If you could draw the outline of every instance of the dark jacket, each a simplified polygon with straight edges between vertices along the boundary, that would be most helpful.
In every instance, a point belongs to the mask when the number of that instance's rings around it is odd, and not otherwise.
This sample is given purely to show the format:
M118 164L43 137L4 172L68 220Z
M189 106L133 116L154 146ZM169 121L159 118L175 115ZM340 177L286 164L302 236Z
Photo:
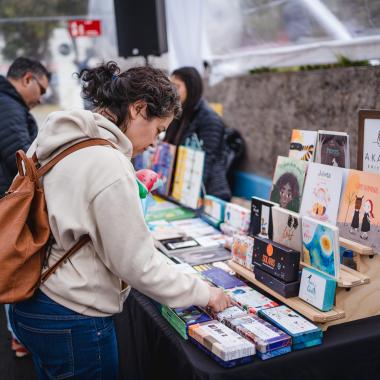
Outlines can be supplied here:
M226 176L226 160L223 151L223 145L225 129L223 121L214 110L209 107L205 100L202 99L199 103L194 112L179 141L178 145L184 145L187 138L196 133L199 140L203 142L203 148L205 152L205 162L203 180L207 194L212 195L225 200L230 200L231 196L231 191L228 184ZM178 128L178 125L171 126Z
M8 189L17 171L15 156L16 151L20 149L26 151L34 140L37 134L37 125L35 120L29 111L27 106L20 95L12 84L4 77L0 75L0 197Z

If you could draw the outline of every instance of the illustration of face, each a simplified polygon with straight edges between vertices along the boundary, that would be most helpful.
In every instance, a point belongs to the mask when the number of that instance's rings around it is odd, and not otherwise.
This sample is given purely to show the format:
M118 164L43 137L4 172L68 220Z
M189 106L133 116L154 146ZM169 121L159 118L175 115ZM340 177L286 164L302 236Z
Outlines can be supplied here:
M284 208L288 205L288 203L292 201L293 197L291 186L289 183L285 183L280 189L280 206Z
M366 200L363 207L365 212L368 213L371 211L371 205L369 200Z

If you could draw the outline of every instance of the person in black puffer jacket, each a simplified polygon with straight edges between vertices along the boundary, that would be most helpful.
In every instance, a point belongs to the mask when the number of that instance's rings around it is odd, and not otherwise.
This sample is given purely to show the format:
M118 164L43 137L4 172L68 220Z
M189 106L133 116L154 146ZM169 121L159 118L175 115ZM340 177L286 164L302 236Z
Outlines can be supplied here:
M50 79L50 74L40 62L25 58L20 57L15 60L9 68L8 72L6 77L0 75L0 197L7 191L13 179L17 173L15 154L20 148L26 152L37 134L37 125L35 119L28 110L39 104L41 96L45 93Z
M172 82L176 85L180 98L183 109L181 118L172 122L168 128L164 140L177 146L185 144L187 138L195 134L203 144L203 148L205 152L205 160L203 180L207 194L215 196L224 200L229 201L231 197L231 192L226 175L226 162L223 152L225 128L223 121L216 112L209 107L206 101L202 99L203 87L201 76L195 68L191 67L184 67L173 71L171 78Z

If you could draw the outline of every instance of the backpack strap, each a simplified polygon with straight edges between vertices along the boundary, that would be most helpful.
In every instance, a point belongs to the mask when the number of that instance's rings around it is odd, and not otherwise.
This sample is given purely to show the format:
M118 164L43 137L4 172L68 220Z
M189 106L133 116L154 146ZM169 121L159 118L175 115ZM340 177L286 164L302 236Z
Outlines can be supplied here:
M37 174L39 178L45 174L60 161L67 156L72 153L78 150L92 146L97 146L101 145L105 146L107 145L112 147L116 149L116 147L109 141L105 139L97 138L89 139L78 143L66 149L53 158L53 159L43 166L39 168ZM36 164L37 156L33 155L32 159Z
M43 166L38 169L37 174L37 178L40 178L56 165L57 163L70 154L78 150L92 146L110 146L117 149L110 141L104 139L98 138L88 139L84 141L78 143L66 149L53 158L53 159ZM57 269L62 263L64 263L76 252L91 240L89 235L84 235L71 247L69 251L64 254L53 266L48 269L41 275L40 284L44 283ZM35 153L32 158L35 165L38 165L38 159Z
M73 247L67 252L52 266L48 269L41 275L40 284L43 284L57 269L62 263L66 263L67 260L76 252L86 244L90 241L90 237L88 235L84 235L75 243Z

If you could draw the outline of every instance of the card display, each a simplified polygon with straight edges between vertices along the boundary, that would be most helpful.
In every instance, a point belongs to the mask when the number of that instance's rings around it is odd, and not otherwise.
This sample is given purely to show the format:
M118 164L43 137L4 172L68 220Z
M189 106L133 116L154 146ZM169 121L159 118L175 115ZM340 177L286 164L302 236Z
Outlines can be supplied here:
M300 280L292 282L285 282L281 280L274 276L273 276L256 266L255 265L254 270L255 278L271 289L275 291L282 296L286 298L294 297L298 296L299 292L300 284Z
M299 297L308 303L323 311L328 311L332 309L334 304L334 300L336 287L336 281L331 278L330 277L311 268L304 267L302 271L301 282L300 286Z
M292 211L276 206L272 208L273 222L273 241L277 243L281 244L287 247L300 252L302 251L302 235L301 228L302 230L301 219L300 214L292 212Z
M303 262L339 280L340 262L339 237L339 231L337 227L324 223L319 222L311 218L303 217L302 222L303 250Z
M380 174L353 170L346 171L346 179L344 188L341 199L337 224L341 236L372 248L374 253L380 254Z
M313 162L314 158L317 140L317 132L313 131L293 129L292 132L289 153L289 157L294 158L300 160Z
M252 236L258 235L262 237L272 239L272 233L273 229L272 222L272 213L271 209L276 204L272 202L256 197L252 197L251 204L251 221L250 225L249 234Z
M343 179L343 169L338 167L329 166L316 163L310 163L308 169L308 174L306 179L302 202L300 213L318 220L335 225L337 220L338 211Z
M342 132L336 132L320 130L318 131L317 146L316 153L315 162L327 165L334 166L338 166L342 168L350 168L349 155L349 134Z
M202 275L208 279L215 285L218 287L224 288L225 289L229 289L241 286L245 286L247 284L241 280L236 277L231 275L225 271L219 268L213 268L202 272Z
M253 257L253 265L286 282L293 282L298 280L298 275L300 259L300 252L291 249L267 239L256 237L254 242Z
M197 209L201 190L205 153L202 151L183 146L179 146L178 149L175 174L173 184L172 196L183 205L193 209Z
M277 302L272 300L255 290L247 286L239 287L227 290L227 292L231 297L233 301L234 301L250 314L256 314L259 310L273 307L278 306Z
M255 344L257 352L265 353L271 351L284 347L291 346L292 340L290 336L261 318L255 315L249 315L238 318L226 320L227 327L228 326L241 335Z
M253 259L253 252L254 238L244 235L234 234L231 249L232 259L239 264L251 270L253 267L252 263Z
M189 336L195 340L204 347L222 360L226 362L246 357L252 357L255 353L255 345L245 339L235 332L218 321L212 321L191 325L189 328Z
M285 208L295 212L299 212L304 184L308 162L286 157L279 156L277 160L276 166L273 178L273 183L270 197L270 201L274 202Z

